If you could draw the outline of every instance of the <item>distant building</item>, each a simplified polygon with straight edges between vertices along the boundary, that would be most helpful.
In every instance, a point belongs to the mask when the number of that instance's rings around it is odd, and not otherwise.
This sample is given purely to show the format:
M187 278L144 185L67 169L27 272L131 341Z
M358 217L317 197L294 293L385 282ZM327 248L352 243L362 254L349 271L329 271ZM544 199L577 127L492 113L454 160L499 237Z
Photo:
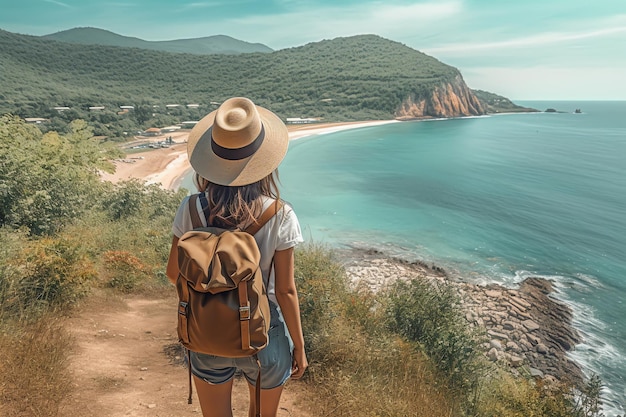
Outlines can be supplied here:
M89 109L91 111L100 111L105 109L105 107L103 106L90 106Z
M176 131L181 129L181 126L168 126L160 129L161 131L161 133L171 132Z
M319 122L319 118L286 118L286 122L289 124L303 124L314 123Z
M48 120L44 118L25 118L26 123L29 123L38 124L47 122Z
M128 111L130 110L134 110L134 106L128 105L123 105L118 107L120 108L120 109Z
M191 128L197 124L199 122L197 121L184 121L178 124L184 128Z
M70 110L70 107L62 106L56 106L58 107L53 107L53 109L60 113L67 110Z
M173 108L180 107L180 104L168 104L167 103L166 108Z
M161 134L161 129L157 128L151 128L147 129L143 132L144 136L157 136Z
M197 108L201 105L197 104L187 104L187 108Z

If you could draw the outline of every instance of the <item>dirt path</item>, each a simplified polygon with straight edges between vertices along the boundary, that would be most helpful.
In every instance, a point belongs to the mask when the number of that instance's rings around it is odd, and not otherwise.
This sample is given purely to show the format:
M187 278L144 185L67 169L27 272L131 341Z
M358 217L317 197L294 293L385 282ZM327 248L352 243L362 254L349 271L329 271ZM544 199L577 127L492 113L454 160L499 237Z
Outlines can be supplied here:
M135 295L119 299L95 299L68 320L68 327L76 342L76 347L70 363L70 368L74 378L75 390L62 406L59 415L73 417L95 417L139 416L162 417L201 416L200 408L194 388L194 400L192 405L187 404L188 387L187 370L181 363L180 351L177 347L175 312L176 299L174 293L172 297L156 298L140 295ZM311 414L295 405L305 394L305 386L297 381L290 381L285 388L278 415L282 417L292 416L307 417ZM237 377L233 397L233 413L235 417L247 417L248 391L245 381Z

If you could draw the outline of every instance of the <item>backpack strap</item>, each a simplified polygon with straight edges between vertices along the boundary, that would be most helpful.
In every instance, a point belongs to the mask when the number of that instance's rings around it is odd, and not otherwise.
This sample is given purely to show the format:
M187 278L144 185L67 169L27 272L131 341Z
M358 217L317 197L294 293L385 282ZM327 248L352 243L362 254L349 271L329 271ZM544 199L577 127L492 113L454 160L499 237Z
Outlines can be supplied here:
M189 385L188 400L188 404L192 404L193 397L192 399L193 391L192 378L191 359L190 350L186 348L186 356L188 368L188 379Z
M190 215L191 215L192 225L193 229L199 228L203 226L202 222L199 215L197 208L197 201L199 197L199 194L194 194L190 196L188 203Z
M209 225L210 211L209 203L205 192L201 192L198 194L203 214L206 221L207 225Z
M197 201L199 197L199 194L194 194L190 196L188 203L189 211L191 217L192 223L192 228L194 229L202 227L203 225L198 212L197 207ZM189 387L188 398L188 404L192 404L193 387L192 382L191 358L189 349L186 349L186 355L188 370ZM187 315L186 309L187 303L179 303L179 314ZM182 312L180 309L182 304L184 304ZM182 287L187 291L186 285ZM188 295L187 298L188 301Z
M255 407L256 405L255 413L255 417L261 417L261 364L259 358L258 360L258 355L254 355L255 360L258 367L258 372L256 381L255 392Z
M238 286L239 310L239 316L241 332L242 349L247 351L250 347L250 332L249 328L250 312L250 305L248 295L248 287L247 282L241 282Z
M244 231L252 235L256 233L284 206L284 202L281 200L277 200L267 208L256 221L246 228Z
M249 328L250 312L250 306L248 294L248 287L246 282L238 284L239 311L241 332L242 349L246 350L250 348L250 332ZM276 202L270 205L252 225L245 229L245 232L253 235L276 214L278 210L284 206L284 202L278 199Z
M198 193L190 196L188 204L193 227L194 229L204 227L197 209L197 201L199 198L203 212L207 220L208 202L204 193ZM284 206L284 202L281 200L277 200L268 207L254 223L247 227L244 231L252 235L256 233Z
M244 282L244 285L239 285L240 316L242 344L247 343L248 347L250 342L249 329L249 304L247 290L247 286ZM254 223L246 228L245 232L253 235L259 231L284 205L283 200L276 200L275 203L271 204ZM261 365L257 355L254 355L258 368L258 372L255 387L255 417L261 417ZM243 318L247 315L247 319Z

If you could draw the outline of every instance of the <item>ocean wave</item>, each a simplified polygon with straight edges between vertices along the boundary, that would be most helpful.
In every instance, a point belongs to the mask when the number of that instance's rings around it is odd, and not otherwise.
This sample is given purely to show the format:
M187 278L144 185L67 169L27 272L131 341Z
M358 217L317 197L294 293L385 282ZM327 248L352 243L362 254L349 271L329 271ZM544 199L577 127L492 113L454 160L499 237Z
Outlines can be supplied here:
M581 343L577 344L573 350L566 354L581 367L586 377L596 374L601 377L604 385L601 395L604 407L604 413L606 417L614 417L622 415L625 411L622 405L626 399L626 389L619 387L615 370L626 368L626 358L616 345L612 344L606 336L611 330L606 323L597 318L597 312L593 307L572 297L571 291L581 294L589 294L595 289L604 287L595 276L587 274L578 273L573 276L534 274L529 271L516 271L516 279L522 280L531 276L546 279L553 283L555 292L550 295L572 308L572 325L579 333L582 339Z

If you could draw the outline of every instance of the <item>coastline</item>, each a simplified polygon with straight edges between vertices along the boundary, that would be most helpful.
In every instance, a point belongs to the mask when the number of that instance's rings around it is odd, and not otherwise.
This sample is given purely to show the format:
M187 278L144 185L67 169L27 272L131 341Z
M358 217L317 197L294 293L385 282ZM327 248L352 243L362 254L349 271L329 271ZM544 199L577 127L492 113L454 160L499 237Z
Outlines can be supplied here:
M485 341L481 346L485 357L515 375L540 379L549 384L558 381L568 383L578 388L582 387L585 379L581 366L571 359L568 355L580 341L580 335L573 325L572 310L568 305L553 298L554 288L550 280L534 277L528 278L514 288L498 284L477 284L450 278L443 268L421 262L411 262L390 256L376 249L359 248L337 249L337 258L344 266L350 283L354 288L358 285L375 292L398 280L419 279L449 284L460 297L462 311L469 326L482 329Z
M352 283L361 283L375 291L390 283L394 279L410 279L415 278L444 281L453 285L463 300L462 305L467 321L471 326L482 328L488 338L483 346L485 356L491 361L507 366L513 374L540 378L547 382L564 379L578 387L585 380L580 366L567 356L581 340L572 323L572 312L570 307L553 299L550 295L553 289L549 281L541 278L529 278L516 288L510 288L497 284L482 285L450 280L442 268L421 263L409 263L375 250L355 248L337 251ZM116 182L134 178L172 190L176 190L191 168L187 160L186 143L188 132L180 132L171 147L133 154L123 160L115 161L117 169L115 174L104 174L103 179ZM338 123L307 125L289 125L289 138L293 140L351 129L401 122L397 120ZM155 137L150 140L158 141L163 139Z
M180 185L182 180L191 169L187 158L186 145L189 130L172 134L143 138L143 142L158 142L163 141L169 136L173 136L174 144L166 148L161 148L130 154L125 158L112 161L117 169L113 174L101 173L102 180L116 183L122 181L134 179L140 180L150 184L159 184L163 189L176 190ZM297 140L307 137L366 127L377 126L392 123L399 123L399 120L378 120L373 121L327 123L317 124L293 124L287 125L290 140Z

